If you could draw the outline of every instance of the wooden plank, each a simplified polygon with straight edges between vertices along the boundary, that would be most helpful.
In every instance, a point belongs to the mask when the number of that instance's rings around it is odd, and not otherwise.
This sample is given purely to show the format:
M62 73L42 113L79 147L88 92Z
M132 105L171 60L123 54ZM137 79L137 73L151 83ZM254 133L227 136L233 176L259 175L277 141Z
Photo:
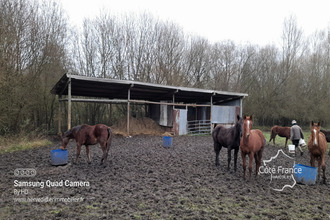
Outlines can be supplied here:
M138 100L134 100L130 99L129 101L130 103L145 104L154 104L163 105L180 106L199 107L209 107L212 105L208 104L193 104L175 103L158 102L152 101ZM116 104L127 103L128 101L129 100L113 99L91 99L75 98L71 98L71 102L85 102L104 103L118 103ZM62 99L58 101L68 101L68 99Z

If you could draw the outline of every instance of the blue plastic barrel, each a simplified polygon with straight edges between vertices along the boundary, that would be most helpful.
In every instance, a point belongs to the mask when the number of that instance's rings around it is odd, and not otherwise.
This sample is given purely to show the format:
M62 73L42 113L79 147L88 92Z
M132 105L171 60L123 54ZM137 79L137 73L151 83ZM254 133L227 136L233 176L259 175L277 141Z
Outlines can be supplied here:
M316 183L317 172L317 168L301 164L296 164L294 165L295 171L294 175L297 182L300 183L308 185L312 185ZM302 172L297 172L300 171ZM298 170L299 169L301 170Z
M171 147L172 146L173 138L168 136L164 136L163 139L163 147Z
M51 151L51 164L54 165L62 165L67 164L68 158L68 150L66 149L64 150L60 149L56 149Z

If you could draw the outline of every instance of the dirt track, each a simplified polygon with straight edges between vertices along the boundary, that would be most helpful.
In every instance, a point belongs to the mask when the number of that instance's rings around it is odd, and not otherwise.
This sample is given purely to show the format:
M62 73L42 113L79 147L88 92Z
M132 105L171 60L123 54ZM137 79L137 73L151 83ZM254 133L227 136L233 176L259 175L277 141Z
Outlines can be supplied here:
M239 152L238 169L236 173L229 173L225 170L227 158L225 148L220 153L220 168L214 165L215 155L213 151L213 143L210 136L174 137L172 148L162 148L162 138L158 136L138 136L130 138L115 137L113 141L109 166L105 168L99 166L101 151L99 147L92 147L92 164L87 164L85 150L82 151L80 163L57 167L50 165L50 151L56 147L48 146L32 150L0 155L1 179L1 201L0 219L135 219L244 219L248 218L257 219L330 219L330 182L328 178L328 185L320 184L309 186L298 184L292 188L286 188L281 192L271 190L275 183L270 183L270 175L260 175L256 181L248 182L242 180L242 161ZM68 186L50 187L15 187L14 180L40 182L70 181L87 182L91 186L73 187ZM37 172L36 177L14 177L15 168L35 168ZM278 148L268 145L264 151L263 159L269 159L277 154ZM306 152L303 157L298 156L297 163L309 164L309 156ZM70 142L69 151L69 157L70 163L75 153L75 144ZM38 202L14 201L21 198L34 198L45 199ZM328 167L325 175L330 178L330 159L327 154L326 161ZM285 157L278 157L277 163L284 165L288 163ZM58 201L49 201L55 198L69 198L72 202ZM13 191L22 189L28 195L15 195Z

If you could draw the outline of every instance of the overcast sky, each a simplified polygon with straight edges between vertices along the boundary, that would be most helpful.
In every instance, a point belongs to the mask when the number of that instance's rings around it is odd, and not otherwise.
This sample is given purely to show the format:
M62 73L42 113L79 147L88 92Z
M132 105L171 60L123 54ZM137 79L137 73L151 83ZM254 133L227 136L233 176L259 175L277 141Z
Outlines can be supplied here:
M101 10L106 10L112 13L120 14L125 13L139 13L148 12L162 20L170 20L182 27L185 33L201 36L206 38L211 42L217 42L230 39L239 44L251 43L260 45L273 44L280 44L284 19L290 17L291 15L296 17L298 27L302 29L307 36L313 33L317 30L327 30L330 26L330 0L225 0L168 0L164 1L156 0L59 0L68 15L72 23L80 27L84 18L98 16Z

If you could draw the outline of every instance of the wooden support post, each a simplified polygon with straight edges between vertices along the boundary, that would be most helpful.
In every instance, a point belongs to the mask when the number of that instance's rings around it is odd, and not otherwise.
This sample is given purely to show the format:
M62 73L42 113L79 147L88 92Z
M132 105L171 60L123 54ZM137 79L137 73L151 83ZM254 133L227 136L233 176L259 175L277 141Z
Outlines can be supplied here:
M243 113L243 98L245 97L241 97L240 100L240 117L242 117Z
M212 120L212 115L213 101L213 95L211 95L210 104L210 118L211 130L210 128L212 134L213 131Z
M62 107L61 109L62 103L59 101L58 117L58 135L60 135L61 137L62 133L61 129L62 123ZM60 101L61 97L59 94L58 98Z
M110 103L109 106L109 126L112 126L112 103Z
M68 126L68 130L71 129L71 108L72 104L71 99L72 98L71 95L71 89L72 87L71 82L71 78L69 78L68 81L68 114L67 118L68 120L67 124Z
M179 92L178 91L177 89L173 94L173 111L175 108L175 104L174 106L175 100L175 94Z
M129 136L130 131L129 127L130 123L130 90L132 86L132 85L128 88L128 92L127 107L127 135Z

